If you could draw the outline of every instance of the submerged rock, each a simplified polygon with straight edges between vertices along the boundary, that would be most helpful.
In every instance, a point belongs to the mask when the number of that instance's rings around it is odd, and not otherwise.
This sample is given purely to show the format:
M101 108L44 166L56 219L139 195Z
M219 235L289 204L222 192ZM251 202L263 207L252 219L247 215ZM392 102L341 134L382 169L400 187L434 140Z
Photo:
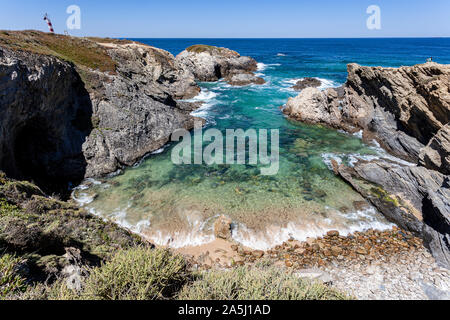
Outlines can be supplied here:
M215 237L221 239L230 240L232 237L231 228L232 220L223 215L218 218L214 224L214 233Z

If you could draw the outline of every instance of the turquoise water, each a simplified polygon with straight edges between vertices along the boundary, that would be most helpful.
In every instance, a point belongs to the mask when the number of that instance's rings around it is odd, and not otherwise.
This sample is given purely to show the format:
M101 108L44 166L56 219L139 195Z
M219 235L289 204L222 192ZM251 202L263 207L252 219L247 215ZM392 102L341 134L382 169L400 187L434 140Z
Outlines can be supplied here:
M246 55L251 55L260 63L258 72L268 83L260 86L232 87L222 81L211 83L201 83L202 93L193 100L204 102L202 107L193 114L207 120L205 129L216 128L223 132L227 129L280 129L280 170L275 176L262 176L257 165L174 165L171 161L172 144L145 159L140 164L104 181L88 180L74 192L74 197L95 214L112 219L147 236L156 243L176 247L201 244L213 240L212 224L219 215L224 214L233 220L233 239L255 248L266 249L292 237L302 240L309 236L318 236L331 229L339 229L344 233L373 227L381 229L391 227L384 218L372 208L360 209L357 203L364 200L331 172L328 161L332 156L350 164L357 157L372 157L387 156L378 147L364 144L358 135L351 135L322 127L302 124L286 119L279 107L298 94L289 88L299 79L308 76L321 78L323 89L344 84L346 76L346 64L354 61L367 65L379 64L386 66L421 63L432 54L437 61L450 62L450 43L448 39L360 40L251 40L211 39L205 40L169 39L139 40L166 49L175 54L190 45L200 43L228 47Z

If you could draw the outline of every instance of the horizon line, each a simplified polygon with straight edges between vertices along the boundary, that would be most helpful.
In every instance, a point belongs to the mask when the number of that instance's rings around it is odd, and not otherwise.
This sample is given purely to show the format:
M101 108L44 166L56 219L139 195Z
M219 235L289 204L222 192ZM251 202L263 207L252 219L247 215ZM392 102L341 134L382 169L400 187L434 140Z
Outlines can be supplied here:
M108 37L113 38L146 39L245 39L295 39L354 39L441 39L445 39L450 38L450 36L410 36L388 37L135 37L123 36L119 37Z
M145 36L147 37L139 36L111 36L103 35L105 36L89 35L70 35L68 36L81 37L95 37L117 39L244 39L242 40L249 39L446 39L450 38L450 35L440 36L382 36L378 37L374 36L360 36L350 37L346 36L340 37L278 37L193 37L195 36L187 37L153 37ZM0 29L0 31L11 32L32 31L36 31L46 33L50 32L34 29L23 29L19 30L7 29ZM55 34L60 35L65 35L64 33L60 33L56 32Z

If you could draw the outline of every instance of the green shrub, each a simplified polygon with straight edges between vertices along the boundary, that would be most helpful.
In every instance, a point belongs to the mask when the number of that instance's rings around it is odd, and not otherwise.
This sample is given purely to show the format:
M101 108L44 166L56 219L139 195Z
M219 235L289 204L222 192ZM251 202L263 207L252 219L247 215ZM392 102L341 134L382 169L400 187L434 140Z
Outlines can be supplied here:
M18 274L18 270L20 265L23 261L21 259L9 254L2 254L0 257L0 300L6 299L11 295L16 293L25 291L26 287L25 279Z
M63 280L52 287L48 298L61 300L74 299L117 300L144 300L167 299L171 298L178 292L188 279L187 265L185 261L181 256L173 254L167 250L139 247L131 249L119 251L110 261L105 263L100 267L91 269L89 275L84 281L82 292L77 293L67 288Z
M286 270L274 267L260 269L256 268L250 269L246 267L240 267L229 271L216 271L199 274L198 279L191 285L185 286L177 298L187 300L339 300L349 298L344 295L322 284L312 282L300 279L290 272Z

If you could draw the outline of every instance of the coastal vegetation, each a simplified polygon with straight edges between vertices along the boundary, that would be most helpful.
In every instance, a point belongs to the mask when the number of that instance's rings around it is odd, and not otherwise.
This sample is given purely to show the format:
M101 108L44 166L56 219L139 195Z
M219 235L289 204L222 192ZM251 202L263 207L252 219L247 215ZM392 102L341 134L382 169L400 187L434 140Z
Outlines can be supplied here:
M137 235L132 234L111 222L106 222L69 203L45 196L41 190L32 183L12 180L0 174L0 299L67 300L89 299L102 300L206 299L222 299L226 297L233 299L342 299L347 297L323 284L298 279L294 274L262 265L258 269L245 267L224 271L196 271L187 259L166 249L155 248Z
M38 31L31 30L27 31L0 31L0 45L10 49L46 55L54 56L66 61L70 62L78 66L109 73L114 74L116 70L116 62L106 53L106 48L97 44L96 39L82 38L40 32Z
M437 285L432 290L445 290L449 274L435 266L435 260L448 267L448 131L448 67L433 63L396 69L349 65L347 83L341 87L322 90L324 81L313 78L295 79L301 94L288 101L284 112L292 118L312 125L287 122L274 111L280 88L294 83L278 76L282 84L266 83L261 72L281 65L272 56L265 65L229 49L203 45L190 46L176 57L166 51L126 40L72 37L32 31L0 31L0 87L6 88L0 98L0 169L8 174L0 173L0 299L106 300L205 299L342 299L355 288L358 298L415 297L446 296L423 289L421 280ZM282 142L282 176L261 177L256 166L175 167L169 164L166 150L134 169L129 169L118 175L108 175L136 164L147 155L165 146L177 128L193 129L195 117L190 113L201 105L197 100L187 101L199 93L217 95L212 90L216 85L226 92L220 99L229 99L231 107L215 115L217 129L235 126L280 126L287 134ZM197 222L212 223L218 212L224 212L223 232L216 232L217 220L214 226L214 238L228 241L225 249L207 249L196 256L158 248L126 228L139 232L155 243L174 247L186 240L180 232L172 237L174 229L181 226L194 234ZM275 232L278 245L264 251L245 243L245 232L279 225ZM298 241L298 231L288 233L280 226L299 219L307 230L327 224L304 241ZM335 273L333 277L305 278L299 274L310 268L310 273ZM169 239L151 234L155 231L171 234ZM237 108L242 97L246 98L245 111ZM277 98L266 102L265 90ZM344 276L341 271L357 273L356 278ZM250 90L236 90L236 86L251 86ZM217 84L197 84L198 81L214 82L221 79Z

